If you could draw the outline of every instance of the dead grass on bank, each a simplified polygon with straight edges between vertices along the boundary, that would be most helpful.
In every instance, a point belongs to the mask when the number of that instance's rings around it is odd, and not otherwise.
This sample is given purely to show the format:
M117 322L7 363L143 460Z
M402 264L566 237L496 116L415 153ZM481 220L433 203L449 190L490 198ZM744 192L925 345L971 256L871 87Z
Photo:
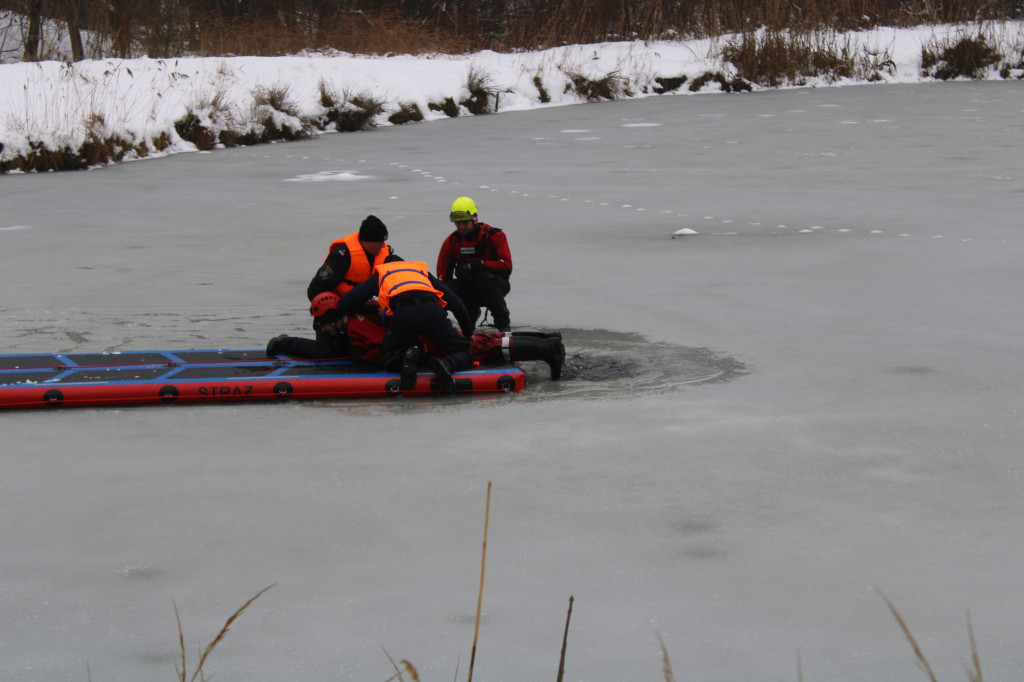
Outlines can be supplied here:
M167 150L172 144L174 135L202 150L306 139L326 131L351 132L368 129L383 115L394 126L424 120L424 111L414 101L389 104L367 92L339 91L329 83L321 82L318 94L316 113L301 115L303 108L291 99L287 86L256 87L249 110L240 111L228 99L226 87L234 78L224 62L213 92L199 93L170 131L161 131L145 139L128 139L104 114L93 114L85 122L85 134L80 141L49 145L29 137L29 151L6 159L0 142L0 173L75 170L144 157ZM692 93L713 87L724 92L750 92L754 86L769 87L806 84L810 79L878 81L895 74L896 66L887 48L870 49L855 45L851 36L836 31L759 28L743 31L720 45L718 56L732 69L710 71L688 80L686 76L654 77L649 85L634 85L616 69L600 75L566 63L558 67L565 78L564 91L586 102L621 99L639 92L661 94L677 91L685 84ZM1024 35L1008 41L990 25L970 23L949 37L933 39L922 47L921 72L924 77L945 80L961 78L978 79L994 74L1005 79L1024 79ZM474 65L469 68L464 85L470 97L453 96L426 103L429 110L454 118L463 113L478 115L499 111L502 92L490 74ZM549 102L551 98L539 74L533 78L539 103ZM1003 55L996 45L1013 46ZM372 17L360 16L359 21L373 21Z
M166 31L170 39L159 40L154 37L140 42L139 53L166 58L184 54L199 56L284 56L310 51L336 50L356 54L384 55L393 54L449 54L463 51L463 42L459 37L436 26L402 16L398 12L385 10L377 13L361 12L346 13L322 24L312 23L307 15L285 25L274 21L231 18L208 14L192 25L192 31Z
M872 51L856 46L849 35L832 32L799 32L788 30L746 31L738 37L727 42L722 50L723 59L735 66L738 77L764 87L779 87L785 85L802 85L812 78L822 78L829 83L847 78L872 82L884 79L883 73L895 75L896 65L887 49Z
M1021 18L1022 8L1018 0L956 0L948 3L929 0L777 0L761 3L733 0L698 3L669 0L617 0L613 2L579 2L575 0L484 0L440 2L379 1L375 2L313 3L279 0L272 11L256 11L255 4L180 0L173 2L66 3L44 2L39 6L50 19L89 28L82 58L252 55L277 56L308 50L335 50L363 54L457 54L489 49L500 51L531 50L615 40L656 40L680 38L709 38L761 28L802 32L823 30L848 31L882 26L905 27ZM29 52L28 59L49 59L53 46L39 45ZM0 8L27 11L25 0L0 0ZM27 32L27 20L13 30Z
M942 39L934 39L922 47L921 72L923 76L946 80L961 78L976 79L984 77L986 73L1002 61L1004 57L991 43L983 31L979 28L976 32L960 31L957 35Z

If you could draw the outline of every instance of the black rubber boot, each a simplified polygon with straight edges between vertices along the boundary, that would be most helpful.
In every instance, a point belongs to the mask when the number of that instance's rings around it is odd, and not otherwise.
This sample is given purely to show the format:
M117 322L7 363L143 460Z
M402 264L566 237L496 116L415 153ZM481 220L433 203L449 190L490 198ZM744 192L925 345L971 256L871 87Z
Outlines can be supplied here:
M549 338L554 338L561 342L563 338L561 332L550 332L528 331L517 331L513 333L516 336L527 336L546 339Z
M404 391L410 390L415 386L417 379L417 366L421 356L421 352L418 346L413 346L404 351L400 372L400 379L399 390Z
M495 327L498 331L505 332L511 332L510 317L507 307L502 308L504 309L495 310L491 310L492 315Z
M550 335L540 338L531 334L525 335L518 333L512 333L509 349L509 358L514 361L522 361L538 360L546 362L550 368L551 379L556 381L560 378L565 359L565 350L560 335Z
M266 354L269 356L275 356L283 352L284 352L283 345L284 341L289 338L288 335L282 334L271 339L266 346Z
M452 374L452 365L450 361L445 358L441 358L434 356L428 358L427 363L430 368L435 373L441 391L447 395L455 394L456 390L455 380Z
M488 309L492 316L495 328L499 331L504 332L511 332L510 321L510 314L507 306L506 306L503 298L498 298Z

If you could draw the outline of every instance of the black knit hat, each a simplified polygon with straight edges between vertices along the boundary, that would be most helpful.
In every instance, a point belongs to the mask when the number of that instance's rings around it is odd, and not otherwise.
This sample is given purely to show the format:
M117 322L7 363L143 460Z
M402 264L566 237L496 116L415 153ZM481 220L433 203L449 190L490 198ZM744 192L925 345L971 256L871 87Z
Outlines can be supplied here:
M363 221L359 230L358 237L359 241L378 242L386 241L388 237L388 232L386 226L380 219L373 215L369 215Z

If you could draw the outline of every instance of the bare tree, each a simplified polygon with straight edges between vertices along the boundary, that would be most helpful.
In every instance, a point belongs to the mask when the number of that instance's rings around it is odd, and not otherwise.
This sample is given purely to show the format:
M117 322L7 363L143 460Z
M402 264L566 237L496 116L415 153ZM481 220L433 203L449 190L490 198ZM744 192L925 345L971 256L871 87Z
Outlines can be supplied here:
M135 11L137 3L133 0L110 0L109 5L108 20L113 50L116 56L124 58L131 56L131 46L135 30Z
M66 22L71 50L72 61L79 61L84 59L84 53L83 44L81 36L81 17L79 4L78 0L59 0L59 10Z
M42 31L42 0L26 0L24 8L24 12L28 20L28 32L25 38L23 56L23 61L37 61L40 55L40 51Z

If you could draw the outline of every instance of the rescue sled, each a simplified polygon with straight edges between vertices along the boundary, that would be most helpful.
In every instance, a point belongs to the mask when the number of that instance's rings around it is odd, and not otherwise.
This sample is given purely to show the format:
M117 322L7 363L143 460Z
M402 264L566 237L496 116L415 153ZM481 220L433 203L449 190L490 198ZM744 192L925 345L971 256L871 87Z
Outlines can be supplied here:
M399 377L345 358L310 360L281 355L269 356L262 350L213 349L209 350L170 350L88 353L0 355L0 408L75 407L157 404L206 403L308 399L367 398L399 394ZM456 391L468 393L522 391L525 387L525 374L517 364L481 367L455 373ZM400 392L404 395L428 395L440 392L432 372L422 370L413 389Z

